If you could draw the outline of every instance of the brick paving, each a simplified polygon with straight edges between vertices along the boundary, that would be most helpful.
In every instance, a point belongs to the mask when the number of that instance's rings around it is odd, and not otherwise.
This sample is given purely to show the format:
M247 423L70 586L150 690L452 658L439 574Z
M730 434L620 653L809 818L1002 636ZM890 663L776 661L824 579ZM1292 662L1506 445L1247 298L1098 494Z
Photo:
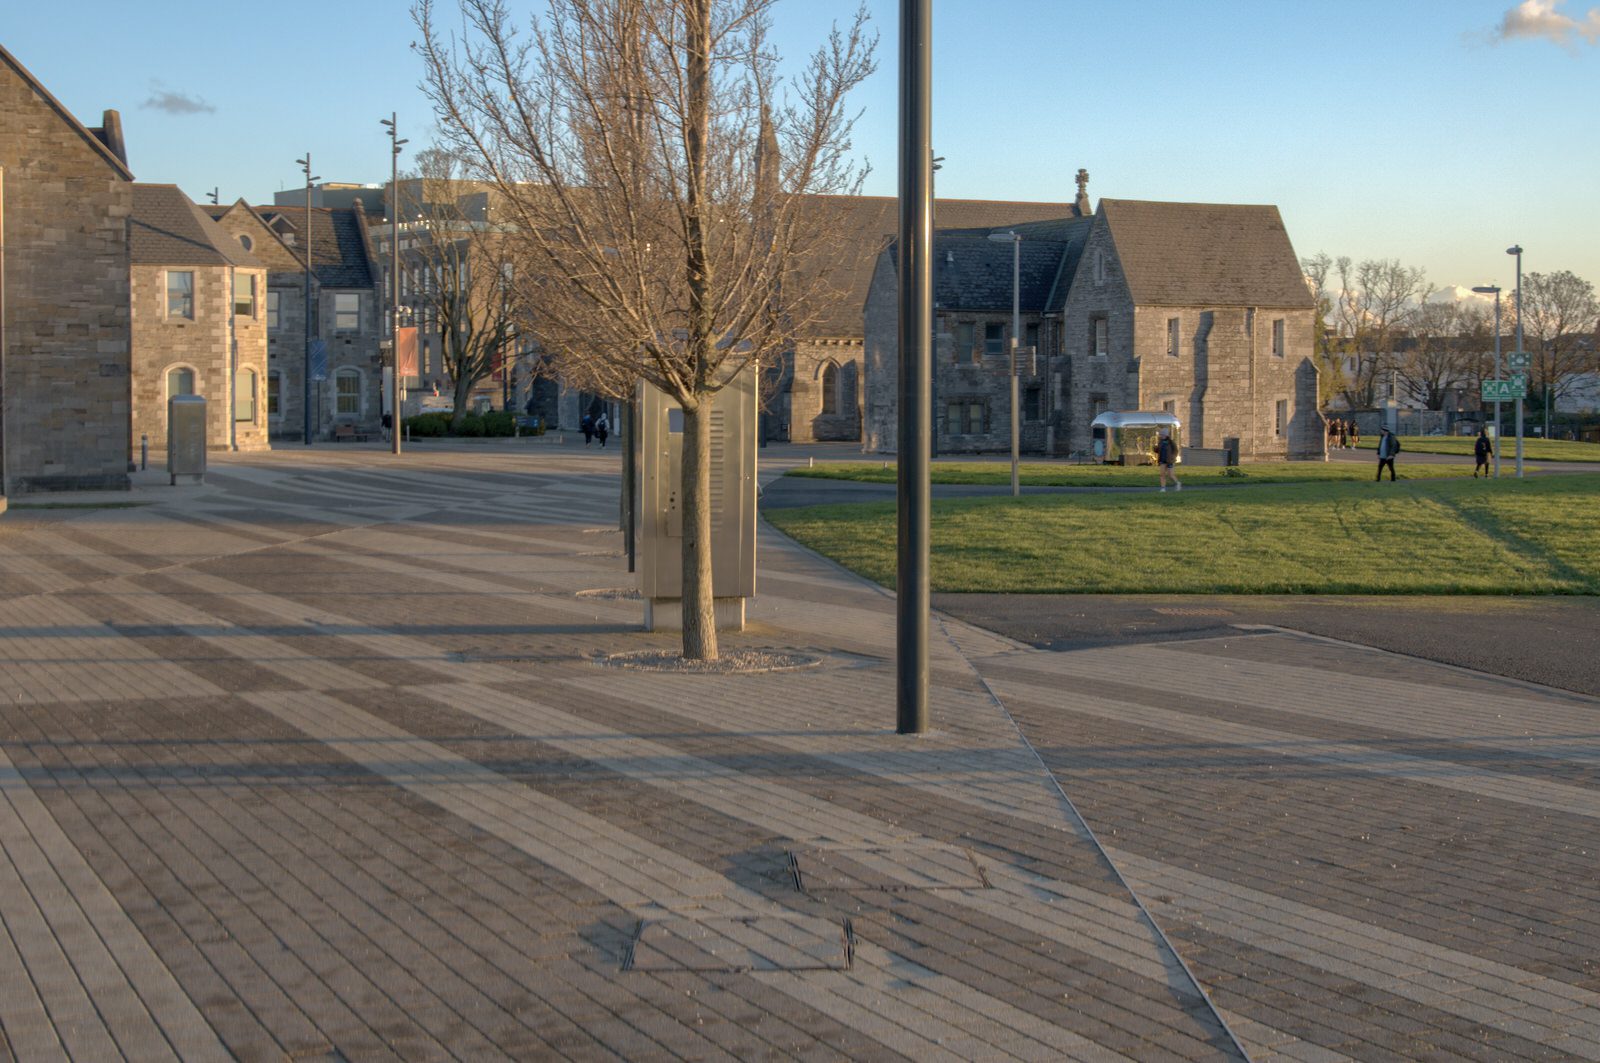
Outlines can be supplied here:
M750 627L725 645L800 651L820 662L808 671L717 677L618 670L602 657L675 643L640 629L641 603L607 592L630 585L615 527L616 455L536 446L414 450L399 462L367 449L298 451L215 461L205 488L138 490L136 509L15 510L0 521L0 1040L0 1058L1199 1059L1254 1059L1599 1058L1595 700L1277 631L1060 653L1036 651L946 618L934 626L932 735L893 735L893 600L764 530Z

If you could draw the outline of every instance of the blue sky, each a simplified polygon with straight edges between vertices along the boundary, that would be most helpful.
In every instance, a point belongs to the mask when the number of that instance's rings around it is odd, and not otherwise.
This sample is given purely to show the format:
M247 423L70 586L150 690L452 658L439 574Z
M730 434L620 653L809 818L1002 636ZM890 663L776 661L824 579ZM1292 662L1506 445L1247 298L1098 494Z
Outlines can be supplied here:
M1115 0L934 0L934 123L941 195L1001 199L1071 199L1077 167L1090 170L1092 197L1278 203L1298 252L1400 259L1425 268L1436 286L1514 282L1505 247L1521 242L1528 271L1569 269L1600 285L1600 0ZM70 5L8 5L0 41L87 125L109 106L122 111L132 167L140 180L177 183L199 201L215 186L225 199L262 200L303 180L293 161L308 149L323 179L376 182L387 178L387 144L378 120L396 110L412 148L426 144L431 128L405 0L283 1L266 7L168 0L157 19L141 4L92 0ZM895 190L897 1L867 0L880 34L880 70L858 95L857 147L874 167L866 191L892 196ZM796 61L855 8L852 0L778 0L774 43ZM514 10L533 11L538 0L509 0Z

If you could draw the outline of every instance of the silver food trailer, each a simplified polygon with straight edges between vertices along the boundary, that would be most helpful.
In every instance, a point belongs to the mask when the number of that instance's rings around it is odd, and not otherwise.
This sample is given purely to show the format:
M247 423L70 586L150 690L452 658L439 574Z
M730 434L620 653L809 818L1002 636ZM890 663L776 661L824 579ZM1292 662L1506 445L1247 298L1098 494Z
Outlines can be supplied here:
M1096 461L1107 464L1132 465L1155 464L1159 435L1163 429L1169 430L1177 449L1176 460L1181 461L1182 441L1180 420L1175 414L1159 411L1133 411L1129 412L1105 412L1095 417L1091 423L1092 451Z

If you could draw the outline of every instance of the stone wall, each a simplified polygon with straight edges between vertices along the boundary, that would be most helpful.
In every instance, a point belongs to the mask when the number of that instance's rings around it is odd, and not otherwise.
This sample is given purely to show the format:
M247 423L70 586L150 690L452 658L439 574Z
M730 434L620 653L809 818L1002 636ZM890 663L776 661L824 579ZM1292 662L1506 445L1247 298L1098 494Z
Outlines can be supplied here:
M312 338L322 337L329 353L327 380L311 383L312 439L328 439L337 424L350 424L359 431L375 437L381 431L383 355L380 349L383 308L378 293L372 289L324 289L313 283L312 303L317 325ZM275 272L268 275L268 289L278 294L279 326L268 335L268 373L278 376L278 414L270 419L271 437L276 440L301 440L304 424L305 313L303 273ZM361 297L360 328L359 332L335 333L335 291L358 292ZM337 376L344 369L355 370L359 384L356 403L359 413L338 412Z
M136 450L147 435L152 450L167 448L168 373L179 367L194 371L194 393L207 399L207 448L213 450L231 450L236 435L238 450L258 450L267 447L265 400L267 348L264 314L265 270L239 269L239 274L256 278L257 303L255 316L235 316L232 311L232 266L134 265L131 270L132 346L132 419L130 443ZM169 317L166 304L167 273L174 268L194 273L194 318ZM235 342L240 385L254 387L256 393L253 414L248 420L234 422L234 391L229 378L235 366Z
M864 373L862 446L866 452L893 453L898 450L898 293L896 269L893 258L887 250L878 256L864 309L863 367Z
M1110 410L1131 410L1139 408L1139 367L1135 336L1136 318L1128 287L1106 224L1097 217L1064 306L1061 328L1062 371L1062 424L1058 434L1066 439L1058 448L1072 454L1089 453L1091 446L1090 426L1098 406ZM1097 356L1092 352L1096 319L1105 318L1108 343L1106 355ZM1097 282L1095 270L1096 255L1103 256L1104 278Z
M860 441L862 432L862 379L864 375L864 346L858 340L811 340L798 343L792 357L793 373L789 384L787 409L788 439L794 442L829 441ZM831 363L836 369L835 413L824 413L823 375L825 367Z
M3 457L6 491L128 488L130 358L127 221L132 205L132 182L8 64L0 62L0 168L3 172L6 307L4 329Z

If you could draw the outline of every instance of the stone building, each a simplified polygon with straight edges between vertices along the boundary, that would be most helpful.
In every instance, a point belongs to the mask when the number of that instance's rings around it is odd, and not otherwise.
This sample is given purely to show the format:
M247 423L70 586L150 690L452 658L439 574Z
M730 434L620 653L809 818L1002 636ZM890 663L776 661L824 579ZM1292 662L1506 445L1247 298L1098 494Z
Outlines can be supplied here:
M1014 229L1022 237L1024 344L1037 346L1040 356L1022 380L1022 448L1045 454L1088 453L1093 416L1105 411L1165 410L1181 417L1186 447L1219 450L1236 438L1242 457L1321 458L1325 453L1313 351L1314 305L1276 207L1102 200L1098 212ZM943 452L1010 450L1009 389L1004 354L1010 338L1011 246L989 239L992 231L939 233L934 256L937 321L934 377L936 449ZM868 381L866 449L887 451L896 448L898 347L896 262L891 248L880 255L865 312Z
M268 445L268 420L263 401L268 365L267 327L264 306L268 278L264 265L173 185L136 184L129 226L130 289L132 340L132 443L137 447L144 436L155 449L165 448L167 440L167 400L174 395L196 394L207 399L207 446L215 450L259 450Z
M308 342L306 323L306 257L308 245L311 258L311 439L329 439L342 426L376 437L387 400L383 397L383 314L386 307L365 214L359 200L351 207L251 206L243 202L202 208L267 270L264 316L268 351L264 401L271 440L303 440L306 423L305 388Z
M815 196L809 207L832 237L837 252L818 267L827 270L828 297L818 312L802 325L794 348L773 371L764 390L763 437L799 442L862 439L863 405L865 399L863 310L881 252L893 240L898 228L898 200L893 197ZM939 224L956 229L1009 226L1058 218L1074 212L1074 204L937 199L934 213Z
M0 46L0 302L0 506L4 495L47 490L128 488L130 335L127 221L134 192L117 112L106 111L100 129L85 128L9 52Z

